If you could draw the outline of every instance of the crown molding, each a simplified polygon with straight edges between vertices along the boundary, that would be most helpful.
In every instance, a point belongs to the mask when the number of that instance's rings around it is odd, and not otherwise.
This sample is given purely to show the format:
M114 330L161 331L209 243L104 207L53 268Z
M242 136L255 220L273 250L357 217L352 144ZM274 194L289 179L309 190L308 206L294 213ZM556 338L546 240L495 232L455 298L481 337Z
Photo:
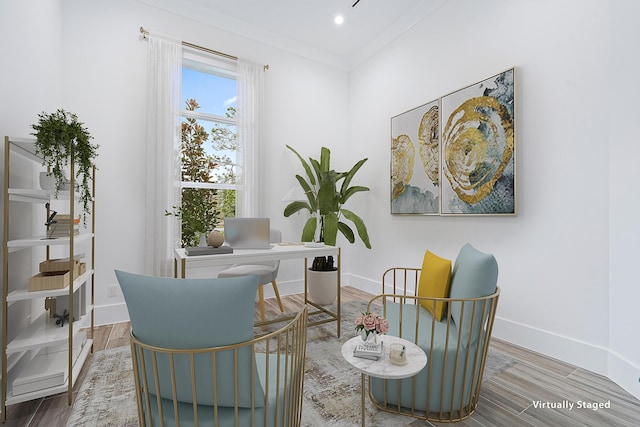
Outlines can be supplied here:
M450 0L436 0L427 2L423 1L419 2L392 25L369 42L350 55L337 55L325 50L319 49L261 27L249 24L237 18L217 12L188 0L179 1L171 0L137 0L137 1L166 11L240 36L341 70L347 72L351 71L370 57L406 32L423 19L434 12ZM185 4L190 4L186 8Z

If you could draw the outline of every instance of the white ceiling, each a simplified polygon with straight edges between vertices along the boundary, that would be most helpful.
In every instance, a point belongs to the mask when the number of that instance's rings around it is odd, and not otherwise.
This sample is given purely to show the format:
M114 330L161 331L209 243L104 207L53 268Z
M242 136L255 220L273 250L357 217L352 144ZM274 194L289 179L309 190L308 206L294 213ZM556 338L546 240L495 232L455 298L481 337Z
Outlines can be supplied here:
M449 0L361 0L354 6L355 0L139 0L145 3L176 13L273 46L348 71L403 33ZM346 20L342 26L336 26L333 21L336 14L342 14Z

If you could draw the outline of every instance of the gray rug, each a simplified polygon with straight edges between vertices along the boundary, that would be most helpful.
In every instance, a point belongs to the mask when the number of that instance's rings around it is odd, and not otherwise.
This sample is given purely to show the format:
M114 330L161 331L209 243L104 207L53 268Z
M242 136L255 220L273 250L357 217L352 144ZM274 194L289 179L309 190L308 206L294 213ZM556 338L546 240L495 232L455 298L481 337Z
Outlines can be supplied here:
M356 315L365 309L363 303L349 302L342 305L341 338L337 338L335 322L308 328L307 355L304 384L304 396L302 420L302 426L360 426L360 375L341 357L341 346L349 338L355 335L354 322ZM138 426L130 351L128 346L114 349L96 352L87 375L79 391L67 426L96 426L105 427ZM400 426L427 426L431 424L408 417L377 411L367 399L366 413L367 425ZM513 365L515 361L507 356L494 352L490 349L485 369L484 381Z

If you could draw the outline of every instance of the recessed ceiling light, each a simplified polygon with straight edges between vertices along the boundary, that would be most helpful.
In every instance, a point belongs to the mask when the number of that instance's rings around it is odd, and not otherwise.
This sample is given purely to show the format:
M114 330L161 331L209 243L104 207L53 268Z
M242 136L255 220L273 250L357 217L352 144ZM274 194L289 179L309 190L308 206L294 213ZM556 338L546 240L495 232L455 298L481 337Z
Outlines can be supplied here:
M336 15L334 19L334 23L337 25L342 25L344 22L344 17L341 15Z

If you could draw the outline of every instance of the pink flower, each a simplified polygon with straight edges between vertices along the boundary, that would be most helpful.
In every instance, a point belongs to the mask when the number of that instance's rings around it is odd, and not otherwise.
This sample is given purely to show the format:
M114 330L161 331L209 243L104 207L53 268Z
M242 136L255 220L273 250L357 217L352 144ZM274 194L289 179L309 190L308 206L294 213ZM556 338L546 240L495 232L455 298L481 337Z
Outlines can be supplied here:
M374 312L367 312L361 314L357 316L355 323L356 325L355 329L359 331L364 330L367 334L372 333L378 333L383 334L387 332L389 328L388 320Z
M375 330L376 326L376 321L377 315L374 313L368 313L363 320L362 324L363 324L365 330Z
M389 329L389 324L387 319L383 317L377 317L376 331L381 334L386 334Z

